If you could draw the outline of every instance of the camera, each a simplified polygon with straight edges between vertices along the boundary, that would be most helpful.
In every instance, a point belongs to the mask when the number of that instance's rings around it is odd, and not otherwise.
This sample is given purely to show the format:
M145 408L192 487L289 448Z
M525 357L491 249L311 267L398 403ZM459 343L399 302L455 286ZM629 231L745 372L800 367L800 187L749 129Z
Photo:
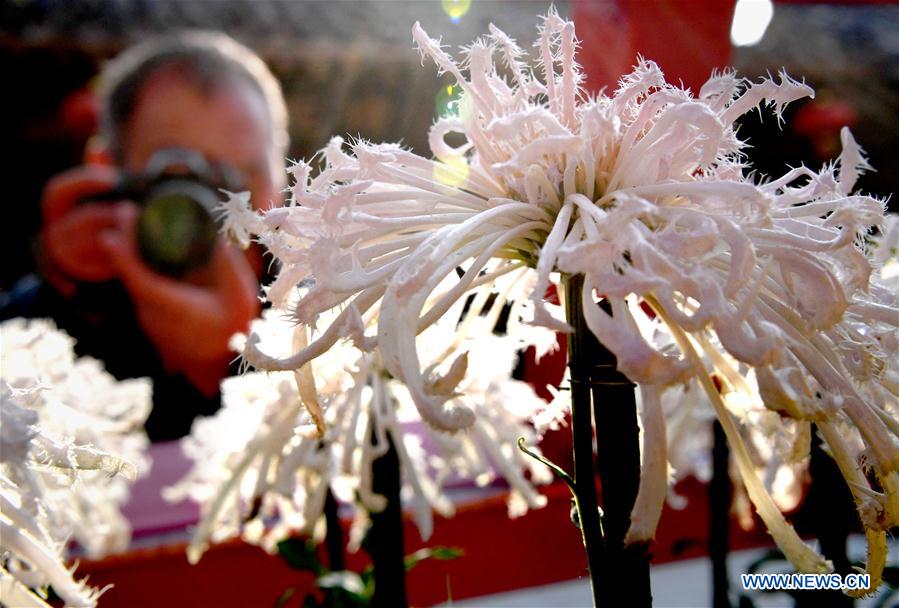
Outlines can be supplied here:
M192 270L205 266L210 260L217 241L219 228L216 209L220 202L220 189L235 191L246 189L245 181L234 168L210 162L198 151L172 148L159 150L153 154L142 173L125 175L116 190L89 198L90 202L130 199L140 206L137 233L139 253L145 263L159 273L176 278L182 277Z

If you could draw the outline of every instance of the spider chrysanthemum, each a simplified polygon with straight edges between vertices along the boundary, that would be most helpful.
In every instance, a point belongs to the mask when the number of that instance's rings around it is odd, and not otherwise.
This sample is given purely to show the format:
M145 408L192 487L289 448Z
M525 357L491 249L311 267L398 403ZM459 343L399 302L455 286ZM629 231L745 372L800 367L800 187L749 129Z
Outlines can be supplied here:
M151 408L151 387L148 379L117 381L94 359L74 357L72 338L57 329L51 321L15 319L0 324L0 513L0 583L4 604L19 606L48 606L32 589L43 592L48 584L68 606L95 606L99 592L76 580L62 560L69 540L75 540L91 558L127 549L131 534L130 525L120 510L129 495L129 483L147 463L144 455L148 442L142 426Z
M554 276L583 275L582 306L589 330L616 355L619 369L641 387L644 434L643 475L628 541L637 543L653 537L666 485L665 422L660 400L667 388L694 381L703 387L727 433L748 494L777 542L800 571L827 571L831 565L800 540L786 522L754 468L744 440L745 402L778 412L785 424L801 429L816 424L852 490L872 547L871 568L882 565L883 532L899 520L899 432L896 377L887 362L896 355L899 314L894 297L873 284L864 237L883 220L883 202L854 191L857 179L868 163L847 129L839 159L817 171L801 166L765 182L753 175L735 126L737 118L761 105L779 117L785 104L814 94L811 88L785 75L750 83L729 71L715 75L695 94L667 83L655 63L641 59L612 95L588 96L581 90L574 25L552 12L543 19L532 67L514 41L496 28L466 49L459 64L416 24L412 35L422 53L455 78L462 92L458 114L439 119L430 132L431 159L394 145L335 139L321 152L321 166L297 163L289 206L234 219L243 231L256 233L281 262L280 274L268 297L278 306L287 290L301 280L312 286L294 308L295 321L316 329L314 340L287 358L268 356L251 335L244 356L256 367L273 370L300 369L351 332L362 350L378 350L388 372L405 383L424 419L440 429L459 432L473 425L475 412L452 398L457 386L420 361L421 333L468 293L495 293L494 302L505 303L509 286L530 283L529 301L516 301L511 317L565 332L571 328L542 297ZM646 310L669 339L659 341L647 334ZM611 315L595 305L600 295L610 302ZM465 142L453 147L446 139L450 135ZM329 324L316 324L327 311Z
M549 482L549 470L517 449L518 438L536 439L528 420L544 403L526 383L509 378L520 343L504 336L477 336L475 349L469 340L460 340L454 324L441 322L428 329L432 349L424 356L439 363L447 356L443 351L470 352L471 373L466 374L453 400L466 401L478 415L469 433L451 434L423 425L405 387L386 373L376 352L360 353L350 342L342 342L311 363L312 377L302 378L288 372L252 373L227 380L222 386L224 407L215 417L197 420L183 447L195 462L193 470L165 494L175 500L188 497L202 504L203 516L187 553L192 561L198 560L210 540L219 541L238 533L272 551L277 542L294 533L313 535L319 530L328 488L343 503L356 508L350 546L359 546L369 513L383 510L384 498L373 491L372 463L392 446L396 450L404 492L414 510L414 520L423 539L429 538L433 528L433 510L450 517L455 509L444 487L464 481L484 485L499 477L510 485L509 510L514 515L547 502L531 484ZM270 311L254 323L252 329L267 352L286 353L309 329L294 325L279 311ZM324 433L318 437L313 419L302 407L312 401L321 408ZM483 320L466 318L462 324L475 326ZM454 360L469 363L469 354Z

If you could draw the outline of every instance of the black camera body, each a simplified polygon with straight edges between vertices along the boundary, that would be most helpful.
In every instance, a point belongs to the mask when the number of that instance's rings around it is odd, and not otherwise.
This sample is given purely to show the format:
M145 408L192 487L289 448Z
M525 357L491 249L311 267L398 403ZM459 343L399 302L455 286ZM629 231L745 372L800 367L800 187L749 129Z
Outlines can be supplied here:
M217 208L221 200L220 189L235 191L246 189L241 177L233 168L208 162L200 152L182 149L163 149L154 153L141 174L126 174L117 188L100 196L92 196L86 202L132 200L141 207L137 228L138 248L143 261L157 272L179 279L192 270L203 267L210 261L217 241L219 228Z

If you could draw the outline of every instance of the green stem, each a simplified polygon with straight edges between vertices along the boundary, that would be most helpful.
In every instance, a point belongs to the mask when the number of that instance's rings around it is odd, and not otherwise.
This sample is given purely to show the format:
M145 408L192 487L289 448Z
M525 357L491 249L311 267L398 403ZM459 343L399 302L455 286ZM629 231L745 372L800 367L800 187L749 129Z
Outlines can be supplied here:
M712 604L714 608L731 608L729 596L729 583L727 567L727 555L729 550L730 510L733 492L729 471L729 450L725 433L720 423L716 420L713 424L713 436L712 459L713 473L708 488L709 512L709 535L708 548L710 560L712 564Z
M649 570L650 555L646 544L625 545L624 538L630 526L630 517L638 491L641 471L636 403L633 383L617 370L617 361L614 355L599 342L587 326L583 313L583 277L566 277L565 301L567 318L574 331L569 336L569 361L572 389L572 419L575 459L575 482L579 515L583 517L597 517L596 499L592 417L595 422L598 470L601 483L603 516L600 530L582 527L588 557L595 605L604 607L629 606L642 608L652 606Z
M403 608L408 606L406 592L403 527L402 518L400 464L393 437L387 433L388 448L387 452L372 462L372 491L387 498L385 509L378 513L370 513L371 525L363 545L372 558L375 586L371 605L375 608Z
M575 330L568 336L568 351L571 382L571 398L574 471L574 501L586 554L594 606L600 606L599 583L603 549L603 542L595 480L590 381L584 342L587 337L594 337L587 328L583 317L581 292L583 279L579 276L567 277L564 284L565 292L564 296L567 320Z
M324 512L326 524L326 529L325 544L329 562L329 569L333 572L344 570L346 569L346 562L344 552L345 542L344 535L339 516L339 506L330 487L326 491L326 495L324 507Z
M616 357L594 338L594 348L590 354L592 364L591 383L596 434L598 467L602 491L604 545L605 549L600 593L602 606L629 606L635 608L649 608L652 604L650 583L648 543L625 544L624 540L631 523L631 515L638 493L641 475L640 438L634 384L618 370Z
M518 437L518 446L521 451L531 457L540 462L552 470L569 488L573 495L575 491L575 485L573 480L566 471L545 457L527 448L525 437Z
M804 503L803 514L807 516L811 531L818 539L821 553L833 563L834 571L844 576L852 571L852 564L847 556L847 538L856 519L852 496L834 459L825 452L821 438L813 423L811 433L811 443L809 467L808 471L811 481ZM796 597L796 608L805 608L823 606L831 608L853 608L855 600L838 589L814 590Z

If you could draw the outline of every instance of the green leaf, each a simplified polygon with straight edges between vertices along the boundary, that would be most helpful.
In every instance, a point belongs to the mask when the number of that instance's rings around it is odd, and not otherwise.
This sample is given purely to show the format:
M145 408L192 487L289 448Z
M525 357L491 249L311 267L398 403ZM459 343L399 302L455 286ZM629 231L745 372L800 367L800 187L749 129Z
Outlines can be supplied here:
M361 574L361 579L365 585L366 593L366 597L372 597L374 593L374 587L375 583L374 578L374 570L372 565L370 565L365 568Z
M329 598L333 606L337 608L349 608L366 607L370 605L374 589L373 585L366 584L359 575L352 571L343 570L328 573L318 578L316 582L319 588L323 590Z
M406 572L417 566L422 561L429 559L444 560L452 560L461 556L465 553L461 548L438 546L437 547L423 548L405 557L404 561Z
M322 567L319 561L315 543L309 540L294 538L290 538L278 542L277 547L280 555L290 567L299 570L311 571L318 575L322 573Z
M361 578L357 573L347 570L330 572L319 577L316 582L319 588L326 589L340 588L357 595L364 594L365 586Z

